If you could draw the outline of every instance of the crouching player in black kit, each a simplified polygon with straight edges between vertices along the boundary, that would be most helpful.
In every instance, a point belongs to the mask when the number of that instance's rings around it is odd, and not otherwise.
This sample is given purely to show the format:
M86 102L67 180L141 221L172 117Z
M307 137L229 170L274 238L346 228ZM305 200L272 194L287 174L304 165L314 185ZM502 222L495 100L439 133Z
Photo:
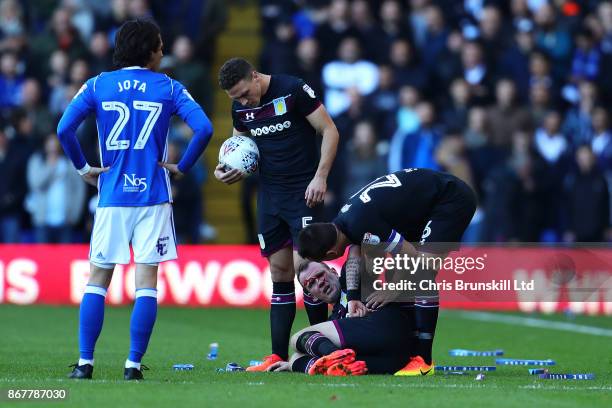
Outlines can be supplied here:
M428 258L445 258L450 251L457 250L463 234L470 222L476 207L475 195L465 183L452 175L425 169L410 168L378 178L355 193L343 207L332 223L314 223L301 231L298 242L299 252L302 257L317 261L334 259L343 255L347 247L352 244L347 263L348 305L350 314L365 308L374 309L389 302L389 293L375 292L368 297L364 306L357 291L359 284L358 262L363 245L378 244L386 253ZM398 371L395 375L431 375L435 372L432 360L432 347L438 315L438 291L433 290L416 296L414 312L418 339L418 352L405 367ZM437 271L422 271L434 280Z
M270 316L272 354L264 358L263 364L249 368L248 371L265 371L270 364L287 359L290 333L296 311L294 287L295 270L302 260L294 249L299 231L315 218L314 207L322 203L327 186L327 177L335 157L339 136L335 125L312 88L298 78L287 75L268 75L257 72L249 62L240 58L232 58L224 63L219 72L219 84L233 101L232 110L234 135L252 136L260 151L259 170L260 183L257 202L258 234L262 255L268 258L273 283ZM327 305L305 297L304 301L311 325L327 319ZM240 180L244 176L236 169L227 171L220 164L215 170L215 177L228 185ZM322 136L319 159L317 134Z
M372 312L358 311L355 316L348 316L345 267L339 277L334 269L321 262L305 262L298 268L298 279L305 292L316 298L334 306L329 321L311 326L296 333L291 339L291 346L295 352L288 362L280 362L272 365L269 371L288 371L337 376L372 374L393 374L403 367L414 353L410 346L414 338L414 327L413 312L407 312L398 304L389 303Z

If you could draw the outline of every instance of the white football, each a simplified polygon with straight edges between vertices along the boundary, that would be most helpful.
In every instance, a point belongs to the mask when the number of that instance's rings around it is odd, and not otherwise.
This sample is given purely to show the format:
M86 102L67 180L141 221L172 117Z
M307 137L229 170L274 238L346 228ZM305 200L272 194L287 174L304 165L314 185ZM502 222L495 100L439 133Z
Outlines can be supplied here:
M237 169L244 173L249 174L253 173L258 169L259 153L256 143L251 138L244 136L232 136L224 141L220 149L219 156L219 163L230 169Z

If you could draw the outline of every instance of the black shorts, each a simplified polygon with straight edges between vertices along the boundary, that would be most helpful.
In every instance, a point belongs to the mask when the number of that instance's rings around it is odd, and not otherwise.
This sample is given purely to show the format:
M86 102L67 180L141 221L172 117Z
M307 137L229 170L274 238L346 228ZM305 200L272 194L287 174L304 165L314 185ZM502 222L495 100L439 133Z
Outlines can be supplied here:
M309 208L304 197L305 191L290 193L272 193L260 188L258 193L257 206L258 237L262 255L266 257L283 248L297 243L297 237L302 228L313 222L317 222L315 213L317 208Z
M403 311L399 305L388 305L379 310L361 318L346 318L332 321L338 332L342 348L352 348L356 353L357 360L365 360L370 374L392 374L404 367L416 352L415 333L415 326L413 314Z
M459 249L461 240L464 233L471 221L476 209L476 197L474 192L466 183L459 179L454 179L448 183L441 200L433 207L428 220L424 228L420 233L420 237L412 237L411 241L416 242L416 248L418 251L434 253L445 253Z

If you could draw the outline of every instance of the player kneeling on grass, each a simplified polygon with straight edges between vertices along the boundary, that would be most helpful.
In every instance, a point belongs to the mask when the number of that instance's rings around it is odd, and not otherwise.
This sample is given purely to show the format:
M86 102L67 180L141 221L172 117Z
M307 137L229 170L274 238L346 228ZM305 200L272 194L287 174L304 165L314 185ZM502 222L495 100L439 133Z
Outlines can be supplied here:
M403 309L414 305L391 303L371 312L364 307L356 311L353 316L348 316L345 267L339 276L334 269L321 262L305 262L298 268L298 279L304 290L312 296L333 306L333 311L328 321L308 327L298 332L291 338L290 345L294 352L288 362L279 362L271 366L269 371L287 371L338 376L373 374L393 374L404 366L410 360L413 349L405 346L414 340L414 322L410 320L413 314Z

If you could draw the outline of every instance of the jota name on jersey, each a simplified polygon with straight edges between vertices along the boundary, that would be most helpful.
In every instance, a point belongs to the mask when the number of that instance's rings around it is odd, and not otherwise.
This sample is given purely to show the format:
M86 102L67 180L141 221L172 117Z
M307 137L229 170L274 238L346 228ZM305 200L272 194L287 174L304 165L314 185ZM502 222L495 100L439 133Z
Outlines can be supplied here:
M147 83L134 79L130 80L126 80L117 82L119 92L123 92L124 90L128 90L132 89L143 92L143 93L146 92L146 87Z
M256 128L250 130L251 135L255 137L256 136L261 136L262 134L266 134L273 133L279 131L279 132L285 129L288 129L291 125L291 121L284 121L283 123L273 124L268 126L264 126Z

